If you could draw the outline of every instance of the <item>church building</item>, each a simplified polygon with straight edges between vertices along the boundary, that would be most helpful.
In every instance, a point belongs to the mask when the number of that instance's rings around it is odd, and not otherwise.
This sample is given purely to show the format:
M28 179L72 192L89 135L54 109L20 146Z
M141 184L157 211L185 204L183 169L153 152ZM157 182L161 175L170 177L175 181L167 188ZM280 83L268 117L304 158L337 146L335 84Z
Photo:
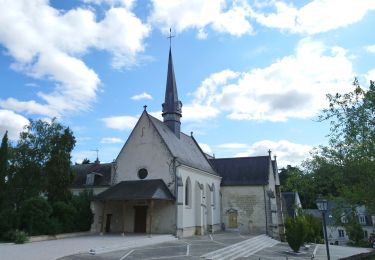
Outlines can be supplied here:
M237 230L242 233L255 234L266 234L279 240L283 235L283 220L280 187L276 158L272 159L270 150L266 156L234 158L214 158L204 153L193 136L181 132L182 103L179 99L172 58L171 48L169 54L165 99L162 105L163 122L149 114L146 107L117 157L113 163L102 164L98 162L73 166L77 176L71 190L76 194L85 189L92 189L95 195L91 205L94 215L91 231L101 233L115 232L124 234L133 232L154 234L159 233L167 233L182 237L212 233L221 230Z

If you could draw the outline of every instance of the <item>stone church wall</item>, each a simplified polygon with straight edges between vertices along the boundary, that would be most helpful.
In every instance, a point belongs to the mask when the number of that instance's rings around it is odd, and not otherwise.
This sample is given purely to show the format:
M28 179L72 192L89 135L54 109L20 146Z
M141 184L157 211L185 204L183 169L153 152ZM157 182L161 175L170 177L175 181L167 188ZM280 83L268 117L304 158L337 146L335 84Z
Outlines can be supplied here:
M266 234L266 212L263 186L221 186L222 200L222 220L227 230L231 228L236 229L243 233L256 234ZM237 219L237 228L231 223L229 218L234 215Z

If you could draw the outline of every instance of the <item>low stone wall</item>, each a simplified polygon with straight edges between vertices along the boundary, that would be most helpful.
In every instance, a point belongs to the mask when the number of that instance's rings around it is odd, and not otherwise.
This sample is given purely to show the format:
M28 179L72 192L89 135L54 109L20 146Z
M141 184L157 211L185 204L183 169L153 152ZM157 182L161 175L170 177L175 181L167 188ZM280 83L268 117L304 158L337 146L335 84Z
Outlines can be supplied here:
M83 236L88 235L94 234L92 232L88 231L86 232L82 232L68 233L52 235L47 235L33 236L29 237L29 242L36 242L50 240L62 239L67 238Z

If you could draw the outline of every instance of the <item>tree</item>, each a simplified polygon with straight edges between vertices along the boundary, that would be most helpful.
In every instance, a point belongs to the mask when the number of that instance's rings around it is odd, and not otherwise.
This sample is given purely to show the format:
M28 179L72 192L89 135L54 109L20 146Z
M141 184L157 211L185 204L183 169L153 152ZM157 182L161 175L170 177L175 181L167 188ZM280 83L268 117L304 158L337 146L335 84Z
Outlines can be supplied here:
M52 138L51 143L52 148L51 151L51 155L48 161L46 162L45 171L47 178L47 184L46 189L49 201L66 201L69 199L70 195L69 187L73 179L73 173L71 169L71 158L70 154L75 144L75 139L72 133L69 128L65 128L62 133L57 134Z
M353 82L354 88L352 92L345 94L327 95L330 104L329 108L324 110L323 114L319 117L321 121L329 120L331 124L329 139L329 146L322 149L321 157L325 158L335 167L334 171L340 171L340 187L338 187L338 194L346 198L350 204L359 205L365 205L370 211L375 212L375 170L375 130L375 84L372 80L367 91L361 88L357 79Z
M9 158L8 151L8 138L7 134L8 132L6 131L2 139L1 145L0 148L0 207L3 207L4 203L6 199L7 190L6 187L6 177L8 173L8 162Z
M82 164L90 164L90 160L88 158L84 158L82 162Z
M298 252L300 248L303 244L305 241L306 236L308 231L307 232L307 227L304 215L298 215L297 217L293 218L287 217L285 222L285 226L286 230L285 233L287 242L294 252Z
M51 212L52 214L52 209L47 200L41 197L33 197L26 200L21 204L20 211L20 218L21 228L26 231L31 235L45 234L48 232L46 222L47 224L49 219Z

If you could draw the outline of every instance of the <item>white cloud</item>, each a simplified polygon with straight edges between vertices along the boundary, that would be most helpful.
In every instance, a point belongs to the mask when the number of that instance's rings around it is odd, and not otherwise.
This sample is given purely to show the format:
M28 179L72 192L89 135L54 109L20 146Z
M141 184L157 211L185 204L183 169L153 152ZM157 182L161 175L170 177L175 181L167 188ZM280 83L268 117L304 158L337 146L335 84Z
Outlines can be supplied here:
M22 116L13 112L14 111L5 110L1 110L0 108L0 137L1 139L7 130L8 132L8 138L11 140L18 140L20 131L23 131L24 126L25 126L29 124L29 120Z
M368 51L370 53L374 53L375 55L375 43L374 45L370 45L365 47L366 51Z
M143 92L143 93L132 96L131 99L134 100L148 99L151 100L152 98L153 97L149 94L145 92Z
M277 156L277 161L279 168L284 167L288 165L298 165L304 160L308 157L310 152L313 148L312 146L294 143L290 142L286 140L275 141L267 140L263 140L251 144L246 152L236 154L236 157L253 156L261 156L268 155L268 150L271 150L272 154Z
M81 0L85 3L90 4L94 4L99 5L106 4L112 6L124 6L128 8L129 8L133 7L135 0Z
M121 138L111 137L104 137L106 138L102 138L100 142L100 143L105 144L123 143L123 140Z
M203 143L199 143L200 148L202 149L204 153L212 155L212 151L211 147L207 144Z
M138 118L137 117L129 116L114 116L112 117L102 118L102 121L105 123L106 127L119 130L124 130L133 129L138 120Z
M160 27L163 32L168 32L170 27L172 27L179 32L193 28L198 30L197 37L203 39L207 37L207 33L206 30L208 27L216 31L230 34L236 36L240 36L244 34L252 32L252 27L248 19L250 15L250 6L244 1L235 1L230 4L230 3L224 0L212 0L208 1L194 0L182 0L178 1L168 0L152 0L153 8L152 12L149 18L150 23Z
M288 4L281 1L270 1L271 5L277 10L273 13L252 12L253 17L255 18L257 22L265 26L289 31L293 33L301 33L314 34L324 32L343 27L353 24L359 21L370 11L375 9L375 1L371 0L314 0L299 8L299 9L292 4Z
M139 19L126 7L110 7L104 13L104 17L98 21L93 9L86 9L78 8L63 12L51 7L48 0L37 0L33 1L23 0L18 1L6 0L0 0L0 7L8 12L0 12L0 42L7 50L8 54L14 58L14 62L11 67L16 70L34 78L52 81L56 86L52 92L44 92L41 88L37 95L41 102L34 100L22 101L11 98L1 101L0 106L22 112L52 116L57 116L70 111L87 110L96 97L100 82L99 76L80 59L91 47L112 53L112 65L116 67L129 66L136 63L137 54L144 50L143 40L148 36L150 28Z
M371 81L369 80L374 81L375 81L375 68L367 72L366 76L365 74L366 82L367 83L368 83Z
M283 57L267 67L254 69L249 72L240 73L227 70L213 74L203 81L201 85L194 94L194 99L188 106L188 116L197 121L207 118L214 117L221 113L225 112L229 118L237 120L256 120L285 121L290 118L309 118L315 116L319 111L327 106L326 93L348 92L352 90L351 84L355 74L352 68L352 63L344 48L336 46L329 48L322 43L305 39L300 41L293 55ZM185 111L183 106L183 117Z

